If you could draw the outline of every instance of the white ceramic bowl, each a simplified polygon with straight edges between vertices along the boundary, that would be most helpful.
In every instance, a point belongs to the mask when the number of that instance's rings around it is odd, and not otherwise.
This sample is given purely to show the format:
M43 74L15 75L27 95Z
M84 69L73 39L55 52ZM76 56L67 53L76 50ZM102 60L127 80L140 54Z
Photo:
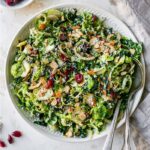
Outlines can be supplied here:
M25 7L33 2L33 0L24 0L13 6L6 5L8 4L4 1L6 0L0 0L0 5L9 9L20 9L24 7Z
M95 135L91 138L92 137L82 138L67 138L57 132L53 132L51 131L47 128L33 124L32 122L32 118L29 117L27 113L22 111L22 110L17 107L17 98L15 97L10 89L9 85L10 85L12 78L10 74L10 67L14 59L15 55L15 49L18 42L18 40L22 40L28 36L29 32L29 28L33 26L33 21L35 17L36 16L42 12L40 12L33 17L26 23L25 23L16 35L13 40L10 47L7 59L6 70L6 78L8 90L13 104L17 110L18 112L22 117L25 120L35 129L36 129L43 134L49 137L54 139L67 141L70 142L80 142L87 141L99 138L104 136L107 135L109 128L110 125L107 126L106 130L97 135ZM80 11L88 11L93 13L99 17L102 18L106 18L106 24L109 26L113 27L114 29L115 30L126 36L134 41L137 41L135 37L125 24L115 17L109 13L102 9L85 5L81 4L60 4L62 5L57 5L49 7L48 9L55 8L67 9L76 8ZM132 101L133 103L131 110L131 113L133 113L140 101L143 90L143 88L137 92ZM124 124L125 119L124 117L118 124L118 128L119 127ZM142 61L144 68L144 72L145 70L145 66L143 56L141 58L141 63Z

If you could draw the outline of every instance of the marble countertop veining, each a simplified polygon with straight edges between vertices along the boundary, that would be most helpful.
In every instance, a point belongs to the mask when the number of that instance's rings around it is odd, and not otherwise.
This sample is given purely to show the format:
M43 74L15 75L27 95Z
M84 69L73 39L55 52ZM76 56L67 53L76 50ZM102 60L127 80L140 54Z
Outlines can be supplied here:
M42 135L36 131L26 123L16 111L14 107L11 102L10 97L9 97L6 89L5 78L5 64L9 46L14 36L19 29L32 15L41 10L45 8L54 4L58 4L68 2L70 3L73 2L83 3L103 8L109 11L110 12L115 14L115 9L113 8L115 7L110 4L109 0L54 0L35 0L32 4L27 7L24 8L19 10L9 10L0 6L0 119L4 124L3 128L0 132L0 139L7 141L7 137L13 130L18 129L22 131L23 131L24 136L22 138L16 139L14 144L11 145L7 143L7 148L4 149L9 150L45 150L71 150L69 149L76 150L101 150L104 142L106 138L103 138L93 141L86 143L68 143L57 141L55 141L46 137ZM115 137L113 149L115 150L119 150L121 146L122 142L122 135L118 132L117 132Z

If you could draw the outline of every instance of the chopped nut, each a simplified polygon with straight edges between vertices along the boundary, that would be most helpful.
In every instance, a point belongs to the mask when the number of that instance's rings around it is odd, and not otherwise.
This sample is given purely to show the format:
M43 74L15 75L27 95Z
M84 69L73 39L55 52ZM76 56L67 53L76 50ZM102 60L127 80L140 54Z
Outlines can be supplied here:
M66 46L67 48L71 48L72 47L72 43L70 42L66 42Z
M84 34L78 29L77 29L73 31L71 35L73 37L79 38Z
M55 98L51 103L52 106L56 106L57 104L57 100Z
M67 110L67 113L72 113L73 112L73 108L71 107L70 106Z
M85 99L87 104L91 107L95 106L96 105L96 101L93 94L88 94L83 98Z
M104 95L102 95L102 97L104 100L105 101L112 101L112 97Z
M68 137L72 137L73 135L73 130L74 129L70 128L69 129L66 133L67 138Z
M73 26L72 28L73 30L80 29L80 26L78 24L77 26Z
M100 47L99 43L96 43L94 46L94 48L99 48Z
M65 86L64 90L66 94L68 94L70 90L70 88L67 84L67 86Z
M37 83L33 81L30 87L28 88L31 90L32 90L39 87L41 84L44 86L46 85L46 81L42 76L39 80L39 82Z
M99 41L98 38L94 37L93 36L90 40L90 44L93 45L94 45Z
M84 112L80 112L78 116L81 121L82 119L82 121L86 119L86 114Z
M54 61L53 60L50 64L50 67L54 69L58 68L58 64Z

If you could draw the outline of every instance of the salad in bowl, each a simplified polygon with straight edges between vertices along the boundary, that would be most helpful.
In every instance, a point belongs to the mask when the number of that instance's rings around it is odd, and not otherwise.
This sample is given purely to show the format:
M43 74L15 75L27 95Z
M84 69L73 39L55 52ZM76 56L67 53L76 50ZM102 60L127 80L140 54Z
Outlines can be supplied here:
M38 15L34 21L34 26L28 30L30 30L28 37L18 42L16 46L16 53L10 70L12 78L11 85L11 89L17 98L18 107L26 111L32 119L33 123L38 125L47 127L55 132L59 132L68 137L79 137L83 138L97 134L103 131L112 119L116 105L119 100L123 99L121 106L121 112L125 111L126 104L134 78L135 64L133 60L135 59L139 59L142 52L142 48L141 43L137 43L117 32L105 24L105 19L101 19L90 12L83 11L79 11L76 9L49 9Z

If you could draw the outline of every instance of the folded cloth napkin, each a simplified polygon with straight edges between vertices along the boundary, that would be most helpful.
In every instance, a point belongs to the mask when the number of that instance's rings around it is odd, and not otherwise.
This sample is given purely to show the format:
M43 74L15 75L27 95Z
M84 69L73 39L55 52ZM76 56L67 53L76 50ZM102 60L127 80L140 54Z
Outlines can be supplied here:
M118 15L129 27L134 33L139 41L143 42L144 46L144 57L146 65L146 83L143 95L141 101L141 102L131 118L131 122L133 126L135 140L135 144L137 144L137 150L141 150L145 149L150 150L150 101L150 52L150 0L111 0L112 3L116 5ZM145 141L144 144L141 144L141 140L142 142L144 138ZM135 132L135 130L137 130L140 132ZM140 135L137 134L139 133Z

